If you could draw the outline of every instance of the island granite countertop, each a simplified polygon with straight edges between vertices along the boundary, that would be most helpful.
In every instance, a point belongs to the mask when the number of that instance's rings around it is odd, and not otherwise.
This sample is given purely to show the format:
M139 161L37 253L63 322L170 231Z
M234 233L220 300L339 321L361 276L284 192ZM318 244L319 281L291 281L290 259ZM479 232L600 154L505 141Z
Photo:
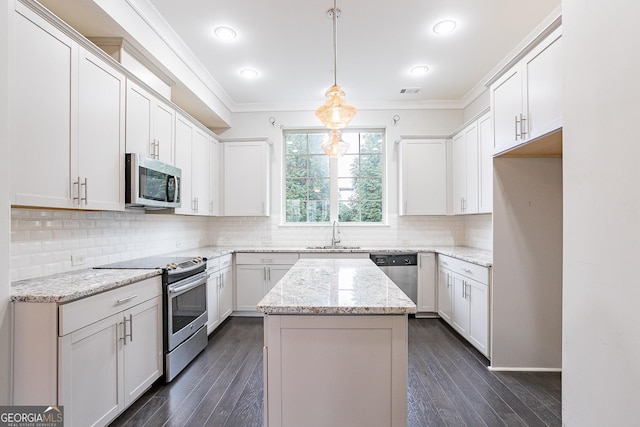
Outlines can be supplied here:
M416 306L370 259L300 259L257 305L257 310L269 314L346 314L350 315L375 314L403 314L416 313Z

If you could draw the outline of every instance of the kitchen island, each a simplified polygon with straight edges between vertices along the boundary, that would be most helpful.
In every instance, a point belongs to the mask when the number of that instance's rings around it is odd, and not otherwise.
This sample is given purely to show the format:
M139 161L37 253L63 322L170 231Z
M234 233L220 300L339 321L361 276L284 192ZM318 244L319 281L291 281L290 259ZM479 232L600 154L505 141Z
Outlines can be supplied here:
M408 314L416 312L416 305L369 259L303 259L298 261L259 303L256 310L264 313L264 342L265 426L316 426L339 425L406 426L407 404L407 379L408 359L407 322Z

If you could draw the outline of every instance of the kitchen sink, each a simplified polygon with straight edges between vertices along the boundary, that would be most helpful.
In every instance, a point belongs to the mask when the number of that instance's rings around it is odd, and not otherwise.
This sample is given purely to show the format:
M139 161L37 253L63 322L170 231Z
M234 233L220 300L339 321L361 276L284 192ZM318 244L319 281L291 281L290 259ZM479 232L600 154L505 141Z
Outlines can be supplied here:
M307 249L311 249L326 250L331 249L338 250L343 249L341 250L360 249L362 248L359 246L355 246L337 245L333 246L329 245L326 245L322 246L309 246L305 248Z

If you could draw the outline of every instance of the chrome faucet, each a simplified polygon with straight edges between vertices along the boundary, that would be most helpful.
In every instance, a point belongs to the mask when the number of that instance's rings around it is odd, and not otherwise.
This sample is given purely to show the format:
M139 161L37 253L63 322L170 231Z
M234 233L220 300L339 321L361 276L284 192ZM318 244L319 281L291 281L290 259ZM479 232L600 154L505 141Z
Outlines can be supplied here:
M335 248L336 244L340 243L340 233L339 228L338 221L333 221L332 230L332 239L331 246Z

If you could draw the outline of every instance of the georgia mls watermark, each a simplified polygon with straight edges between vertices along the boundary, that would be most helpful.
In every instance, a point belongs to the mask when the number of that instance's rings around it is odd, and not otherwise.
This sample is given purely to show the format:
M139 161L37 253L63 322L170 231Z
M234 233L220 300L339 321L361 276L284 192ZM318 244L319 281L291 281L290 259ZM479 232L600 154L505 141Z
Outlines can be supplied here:
M64 427L64 419L63 406L0 406L0 427Z

